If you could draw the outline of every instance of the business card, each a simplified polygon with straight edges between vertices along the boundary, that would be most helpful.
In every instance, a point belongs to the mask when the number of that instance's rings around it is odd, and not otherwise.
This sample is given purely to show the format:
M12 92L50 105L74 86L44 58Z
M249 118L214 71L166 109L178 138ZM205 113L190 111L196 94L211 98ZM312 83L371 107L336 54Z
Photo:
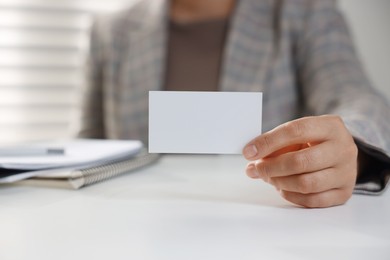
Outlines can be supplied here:
M208 154L241 154L244 146L255 137L261 134L262 120L262 93L258 92L198 92L178 91L149 91L149 153L175 153Z

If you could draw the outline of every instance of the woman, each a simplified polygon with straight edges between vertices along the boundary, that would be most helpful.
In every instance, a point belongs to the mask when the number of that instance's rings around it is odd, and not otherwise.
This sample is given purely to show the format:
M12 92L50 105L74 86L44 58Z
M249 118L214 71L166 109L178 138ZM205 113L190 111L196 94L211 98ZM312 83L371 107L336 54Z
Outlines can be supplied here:
M263 113L263 125L265 133L257 137L244 148L243 154L250 162L246 169L248 176L266 181L276 187L284 198L294 203L307 207L327 207L345 203L350 197L358 181L379 181L372 191L382 191L388 175L382 172L389 168L390 142L389 104L371 88L356 56L345 22L332 0L240 0L182 0L162 1L143 0L137 2L129 9L96 22L91 33L90 80L84 112L82 136L147 140L147 95L149 90L238 91L260 91L264 92Z

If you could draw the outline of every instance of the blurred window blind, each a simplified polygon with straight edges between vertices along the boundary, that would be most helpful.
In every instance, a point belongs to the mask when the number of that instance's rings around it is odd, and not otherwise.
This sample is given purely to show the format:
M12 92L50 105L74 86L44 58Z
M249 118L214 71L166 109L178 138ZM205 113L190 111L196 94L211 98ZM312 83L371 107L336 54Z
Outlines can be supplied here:
M83 68L88 45L88 34L93 14L114 11L123 7L133 0L95 0L0 0L0 144L14 143L30 140L41 140L55 138L65 138L74 136L77 131L77 122L80 104L80 96L83 85Z

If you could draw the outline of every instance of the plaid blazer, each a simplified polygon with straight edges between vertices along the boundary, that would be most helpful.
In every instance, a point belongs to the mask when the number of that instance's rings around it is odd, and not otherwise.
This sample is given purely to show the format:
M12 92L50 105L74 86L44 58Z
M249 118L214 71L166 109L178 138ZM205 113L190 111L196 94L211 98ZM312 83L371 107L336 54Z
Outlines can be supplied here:
M284 122L306 115L336 114L342 117L346 125L357 141L376 151L388 159L390 155L390 109L386 100L373 89L363 70L355 51L346 23L333 0L239 0L231 22L224 51L219 90L224 91L263 91L263 130L266 131ZM169 1L159 0L140 0L127 10L96 20L91 33L88 82L83 109L81 136L120 139L140 139L147 143L148 129L148 90L162 90L166 54Z

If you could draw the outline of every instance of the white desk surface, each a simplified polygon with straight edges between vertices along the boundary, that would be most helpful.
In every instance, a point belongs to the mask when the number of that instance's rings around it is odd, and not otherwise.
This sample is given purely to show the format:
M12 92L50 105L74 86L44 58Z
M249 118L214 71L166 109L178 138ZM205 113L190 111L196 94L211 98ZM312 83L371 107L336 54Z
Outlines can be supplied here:
M390 259L390 192L378 197L355 195L346 205L324 209L303 209L284 201L274 189L260 181L248 179L244 172L246 162L239 156L188 156L175 155L164 157L155 165L77 191L23 186L0 186L0 260L103 259L165 259L169 260L184 259L371 259Z

